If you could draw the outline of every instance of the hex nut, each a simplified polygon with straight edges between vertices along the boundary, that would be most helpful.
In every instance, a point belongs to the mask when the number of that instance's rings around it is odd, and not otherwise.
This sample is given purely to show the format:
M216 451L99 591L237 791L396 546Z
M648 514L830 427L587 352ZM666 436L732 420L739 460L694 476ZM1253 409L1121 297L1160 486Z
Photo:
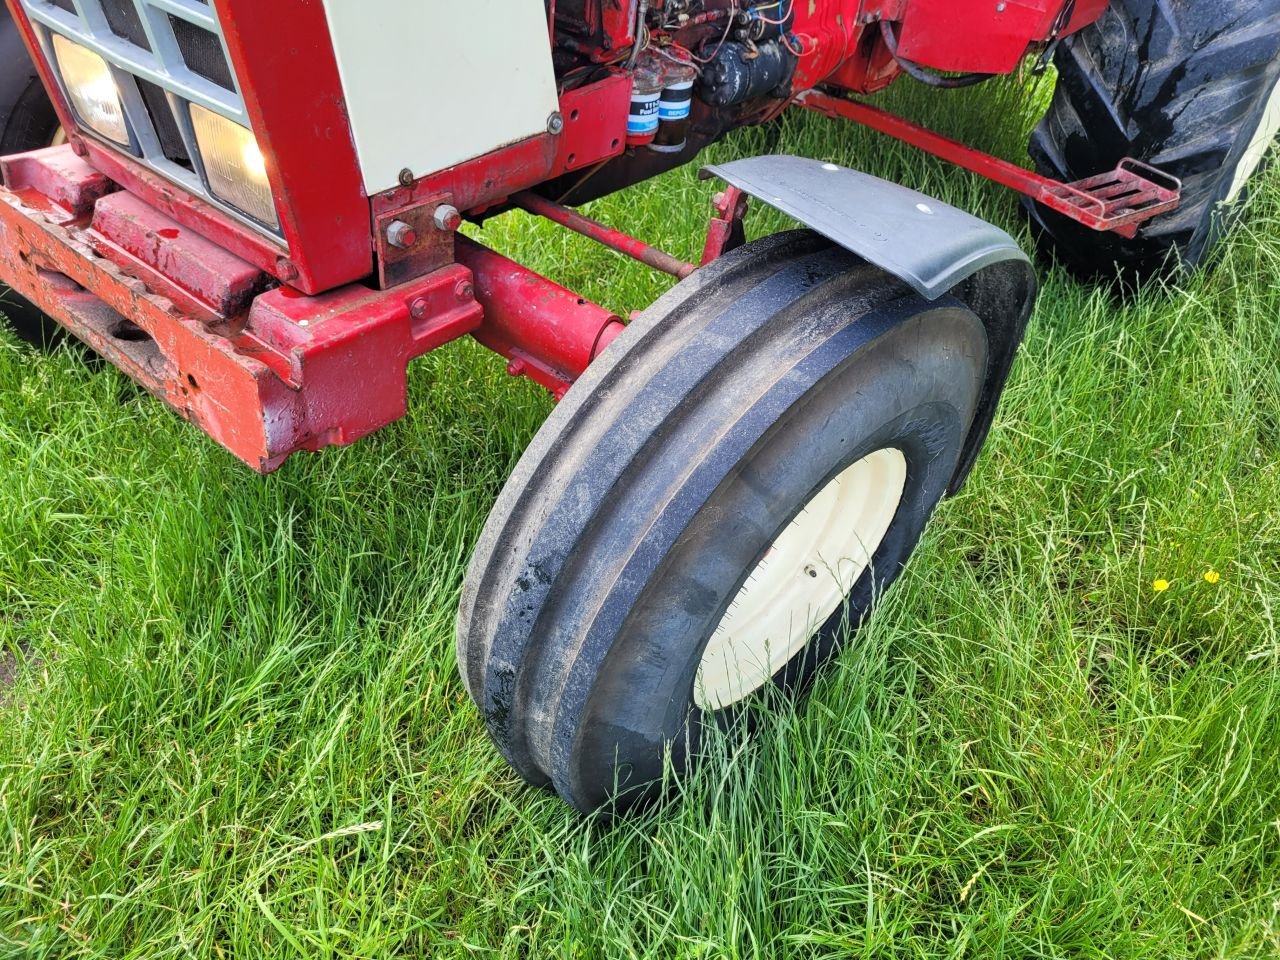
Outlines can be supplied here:
M411 225L403 221L395 220L388 225L386 232L386 238L388 243L397 248L406 249L413 246L417 240L416 232Z
M459 211L454 206L447 204L442 204L434 210L433 219L436 228L443 231L454 231L460 226L461 218Z

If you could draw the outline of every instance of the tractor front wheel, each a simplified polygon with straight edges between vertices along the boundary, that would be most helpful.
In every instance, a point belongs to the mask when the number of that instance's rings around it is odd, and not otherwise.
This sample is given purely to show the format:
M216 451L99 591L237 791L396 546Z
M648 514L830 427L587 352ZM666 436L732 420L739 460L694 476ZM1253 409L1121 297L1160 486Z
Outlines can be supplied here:
M1206 259L1263 164L1280 128L1280 5L1272 0L1113 0L1100 20L1063 41L1054 58L1059 77L1050 109L1033 134L1029 151L1042 173L1068 181L1111 170L1126 155L1145 161L1181 179L1183 188L1180 207L1143 225L1134 239L1092 231L1038 204L1028 205L1039 241L1076 273L1087 277L1120 273L1141 278L1168 266L1196 267Z
M982 321L949 295L929 303L898 280L812 233L801 230L748 244L685 279L628 327L566 395L527 450L492 511L465 580L458 624L458 656L462 674L497 746L527 781L549 785L580 811L655 795L667 760L679 771L695 761L704 730L732 722L768 689L802 689L897 577L952 476L986 376L987 340Z
M6 8L0 8L0 156L33 150L53 145L62 140L62 129L56 113L28 55L17 26ZM62 329L34 305L4 287L0 287L0 319L6 318L20 338L35 346L50 346L65 336Z

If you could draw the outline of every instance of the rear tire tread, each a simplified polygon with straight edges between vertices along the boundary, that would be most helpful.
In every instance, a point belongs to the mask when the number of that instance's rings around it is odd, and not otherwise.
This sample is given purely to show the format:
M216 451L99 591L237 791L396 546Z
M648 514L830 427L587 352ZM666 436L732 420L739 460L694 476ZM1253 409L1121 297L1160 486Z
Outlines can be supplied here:
M1200 263L1221 227L1218 205L1249 136L1241 135L1280 76L1280 8L1267 12L1253 0L1235 0L1236 22L1221 29L1222 7L1196 0L1114 0L1096 23L1065 39L1055 57L1058 81L1050 108L1033 133L1028 150L1042 173L1068 182L1110 170L1126 155L1147 161L1184 180L1183 201L1178 209L1146 223L1133 240L1091 231L1040 206L1029 206L1039 239L1079 274L1094 275L1121 269L1142 276L1160 268L1175 248L1185 266Z

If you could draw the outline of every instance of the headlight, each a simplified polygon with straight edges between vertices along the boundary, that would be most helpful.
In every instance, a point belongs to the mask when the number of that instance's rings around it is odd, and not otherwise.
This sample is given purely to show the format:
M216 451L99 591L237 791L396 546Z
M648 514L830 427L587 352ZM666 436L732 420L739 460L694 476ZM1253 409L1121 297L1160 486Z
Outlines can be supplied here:
M97 54L57 34L52 34L53 49L66 90L79 120L94 131L123 146L129 146L129 137L119 94L108 64Z
M259 221L273 227L278 227L278 219L263 156L251 131L244 127L196 104L191 104L191 119L211 193Z

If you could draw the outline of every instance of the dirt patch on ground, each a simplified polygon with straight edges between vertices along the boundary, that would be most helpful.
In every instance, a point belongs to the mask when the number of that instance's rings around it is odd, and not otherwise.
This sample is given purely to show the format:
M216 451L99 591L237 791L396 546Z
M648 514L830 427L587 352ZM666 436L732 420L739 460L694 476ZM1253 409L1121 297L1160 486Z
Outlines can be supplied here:
M8 702L10 690L16 679L18 671L26 659L28 649L25 645L19 647L16 651L8 647L0 648L0 706Z

